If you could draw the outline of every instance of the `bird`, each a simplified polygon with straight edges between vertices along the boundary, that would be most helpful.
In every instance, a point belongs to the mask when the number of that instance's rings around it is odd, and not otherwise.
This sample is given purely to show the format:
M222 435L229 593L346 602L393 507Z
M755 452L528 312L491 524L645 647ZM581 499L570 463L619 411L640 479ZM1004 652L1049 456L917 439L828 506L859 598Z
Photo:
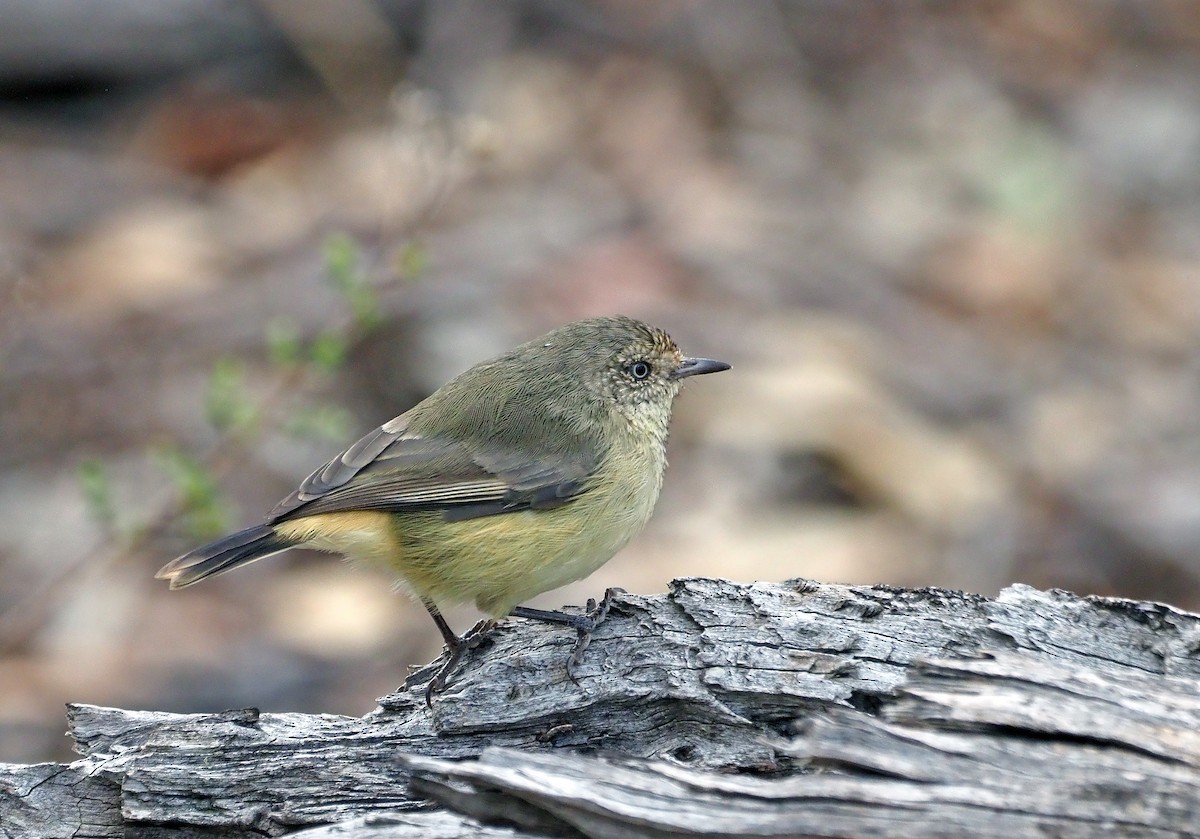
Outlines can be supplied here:
M572 679L594 628L606 616L613 589L583 615L520 606L533 597L589 576L636 536L651 517L663 482L669 426L675 399L688 377L731 369L727 362L686 356L664 330L619 314L572 322L465 371L405 412L379 426L312 473L259 523L197 548L164 565L156 574L176 590L292 548L301 547L342 554L352 560L385 567L425 607L445 642L448 657L426 688L427 705L462 661L504 617L513 616L573 626L579 634L567 668ZM488 617L460 638L444 619L437 604L472 603Z

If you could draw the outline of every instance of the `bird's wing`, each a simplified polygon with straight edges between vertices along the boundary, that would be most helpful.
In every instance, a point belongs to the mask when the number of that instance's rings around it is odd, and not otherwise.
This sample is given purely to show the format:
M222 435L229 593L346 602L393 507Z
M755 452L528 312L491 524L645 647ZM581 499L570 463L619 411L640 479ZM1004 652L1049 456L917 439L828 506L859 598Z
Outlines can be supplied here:
M593 473L603 453L586 440L576 439L571 454L544 452L533 453L474 441L458 442L410 432L405 415L380 426L306 478L297 490L278 504L266 520L270 524L313 514L360 510L403 511L442 511L447 520L459 520L525 509L547 509L565 504L586 490L588 477Z

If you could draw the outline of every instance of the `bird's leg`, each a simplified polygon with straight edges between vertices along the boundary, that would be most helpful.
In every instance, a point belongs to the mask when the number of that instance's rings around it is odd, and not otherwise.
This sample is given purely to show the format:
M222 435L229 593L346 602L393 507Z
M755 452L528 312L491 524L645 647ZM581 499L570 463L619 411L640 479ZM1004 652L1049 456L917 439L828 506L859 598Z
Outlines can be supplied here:
M496 626L496 622L492 620L482 620L460 638L451 629L435 605L430 601L422 599L422 603L430 614L443 638L449 655L445 664L437 671L428 684L425 694L427 707L432 707L432 695L442 690L448 677L456 671L466 653L480 645Z
M612 600L616 595L626 593L621 588L607 588L599 604L592 598L588 599L585 614L575 614L519 606L512 610L511 615L523 618L570 626L576 630L578 635L573 651L567 662L567 675L573 682L577 681L575 677L575 669L582 661L583 654L589 645L592 633L604 621L611 607Z

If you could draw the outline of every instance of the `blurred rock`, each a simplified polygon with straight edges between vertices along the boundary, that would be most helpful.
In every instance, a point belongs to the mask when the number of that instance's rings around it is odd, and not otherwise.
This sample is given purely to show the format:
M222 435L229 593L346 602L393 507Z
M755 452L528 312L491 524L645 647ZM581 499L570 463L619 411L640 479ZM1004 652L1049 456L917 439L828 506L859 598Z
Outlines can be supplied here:
M40 282L57 287L57 296L67 302L63 309L81 320L110 319L131 310L144 312L217 289L224 272L224 252L214 234L209 212L187 200L159 200L135 205L106 219L61 250L57 257L44 265Z
M0 37L0 78L8 84L53 85L80 79L112 80L182 71L217 59L246 58L267 49L281 52L285 46L274 30L266 25L255 4L241 0L153 0L115 0L91 9L65 0L6 0L4 12L6 24Z

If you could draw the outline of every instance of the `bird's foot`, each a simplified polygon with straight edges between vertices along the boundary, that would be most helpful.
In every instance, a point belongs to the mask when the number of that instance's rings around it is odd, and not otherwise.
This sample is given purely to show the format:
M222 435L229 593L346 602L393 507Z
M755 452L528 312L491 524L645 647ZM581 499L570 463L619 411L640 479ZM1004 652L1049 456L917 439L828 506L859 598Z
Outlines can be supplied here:
M567 659L566 672L571 681L577 684L576 669L582 662L584 653L590 644L592 634L607 616L616 595L626 593L622 588L607 588L599 604L591 597L587 602L585 614L572 614L556 611L517 607L510 613L515 616L570 626L577 631L577 637L572 653Z
M448 678L456 672L466 654L482 644L496 627L496 620L481 620L473 628L456 639L455 644L447 643L446 647L449 654L447 659L430 680L425 692L426 705L431 708L433 694L441 692L444 688Z
M606 618L616 595L626 593L623 589L612 587L607 588L598 604L594 598L589 598L586 605L586 615L579 617L586 618L586 626L582 621L576 627L578 635L575 645L566 665L567 674L571 681L577 684L576 669L582 662L584 653L590 644L592 633Z

